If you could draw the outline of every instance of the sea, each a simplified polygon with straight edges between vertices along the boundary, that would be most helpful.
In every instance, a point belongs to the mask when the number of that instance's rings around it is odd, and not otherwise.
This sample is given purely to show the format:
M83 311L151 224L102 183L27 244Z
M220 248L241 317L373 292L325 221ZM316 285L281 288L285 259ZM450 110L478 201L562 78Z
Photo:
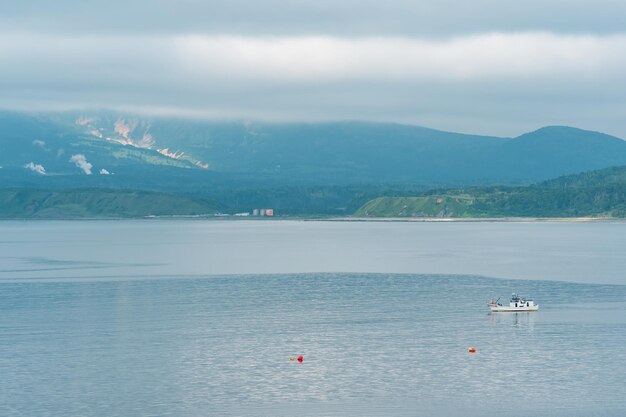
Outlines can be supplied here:
M0 417L91 416L100 417L185 416L533 416L626 416L626 222L344 222L336 221L155 219L149 220L73 221L0 221ZM491 298L506 304L513 291L534 299L540 310L532 313L490 313L487 304Z

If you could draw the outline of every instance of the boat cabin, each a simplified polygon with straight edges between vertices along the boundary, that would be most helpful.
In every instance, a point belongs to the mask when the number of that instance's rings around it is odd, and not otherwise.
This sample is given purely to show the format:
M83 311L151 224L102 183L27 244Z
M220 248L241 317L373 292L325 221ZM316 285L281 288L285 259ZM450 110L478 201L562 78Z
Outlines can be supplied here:
M522 297L515 293L513 293L510 300L510 307L516 307L514 308L525 307L532 307L535 305L533 300L531 299L526 299Z

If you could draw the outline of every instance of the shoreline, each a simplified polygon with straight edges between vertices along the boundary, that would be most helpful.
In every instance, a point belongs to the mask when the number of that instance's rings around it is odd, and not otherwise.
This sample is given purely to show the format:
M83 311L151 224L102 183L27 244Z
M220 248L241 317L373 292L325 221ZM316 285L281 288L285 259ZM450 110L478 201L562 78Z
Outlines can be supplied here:
M626 222L626 218L596 217L514 217L468 218L442 218L420 217L354 217L344 216L340 217L306 216L245 217L229 216L194 216L175 215L171 216L118 217L52 218L0 218L0 222L7 221L116 221L141 220L150 221L173 220L220 221L291 221L322 222L387 222L396 223L400 222L409 223L457 223L461 222L474 223L484 222L489 223L546 223L550 222L559 223L621 223Z
M625 218L609 218L587 217L502 217L480 218L444 218L412 217L402 218L396 217L340 217L336 218L329 218L328 221L365 222L431 222L436 223L459 222L521 222L525 223L536 222L581 223L596 222L626 222Z

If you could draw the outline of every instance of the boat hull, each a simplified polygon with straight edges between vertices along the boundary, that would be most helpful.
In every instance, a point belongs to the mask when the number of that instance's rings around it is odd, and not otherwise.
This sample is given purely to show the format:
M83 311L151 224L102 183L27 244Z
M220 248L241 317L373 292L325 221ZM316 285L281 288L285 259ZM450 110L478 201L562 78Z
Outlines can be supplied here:
M539 307L538 305L534 305L532 306L527 306L529 307L523 306L518 307L504 306L490 306L490 310L493 312L526 312L537 311Z

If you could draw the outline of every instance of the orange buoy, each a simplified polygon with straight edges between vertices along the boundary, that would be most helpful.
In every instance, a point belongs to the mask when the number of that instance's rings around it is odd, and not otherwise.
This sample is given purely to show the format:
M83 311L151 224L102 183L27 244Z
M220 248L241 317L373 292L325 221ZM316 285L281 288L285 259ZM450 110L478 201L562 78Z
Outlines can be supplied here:
M474 347L469 347L468 350L469 353L476 353L476 348Z
M299 363L302 363L303 361L303 357L301 354L297 359Z
M289 361L293 361L291 362L295 361L295 358L291 357L290 356Z

